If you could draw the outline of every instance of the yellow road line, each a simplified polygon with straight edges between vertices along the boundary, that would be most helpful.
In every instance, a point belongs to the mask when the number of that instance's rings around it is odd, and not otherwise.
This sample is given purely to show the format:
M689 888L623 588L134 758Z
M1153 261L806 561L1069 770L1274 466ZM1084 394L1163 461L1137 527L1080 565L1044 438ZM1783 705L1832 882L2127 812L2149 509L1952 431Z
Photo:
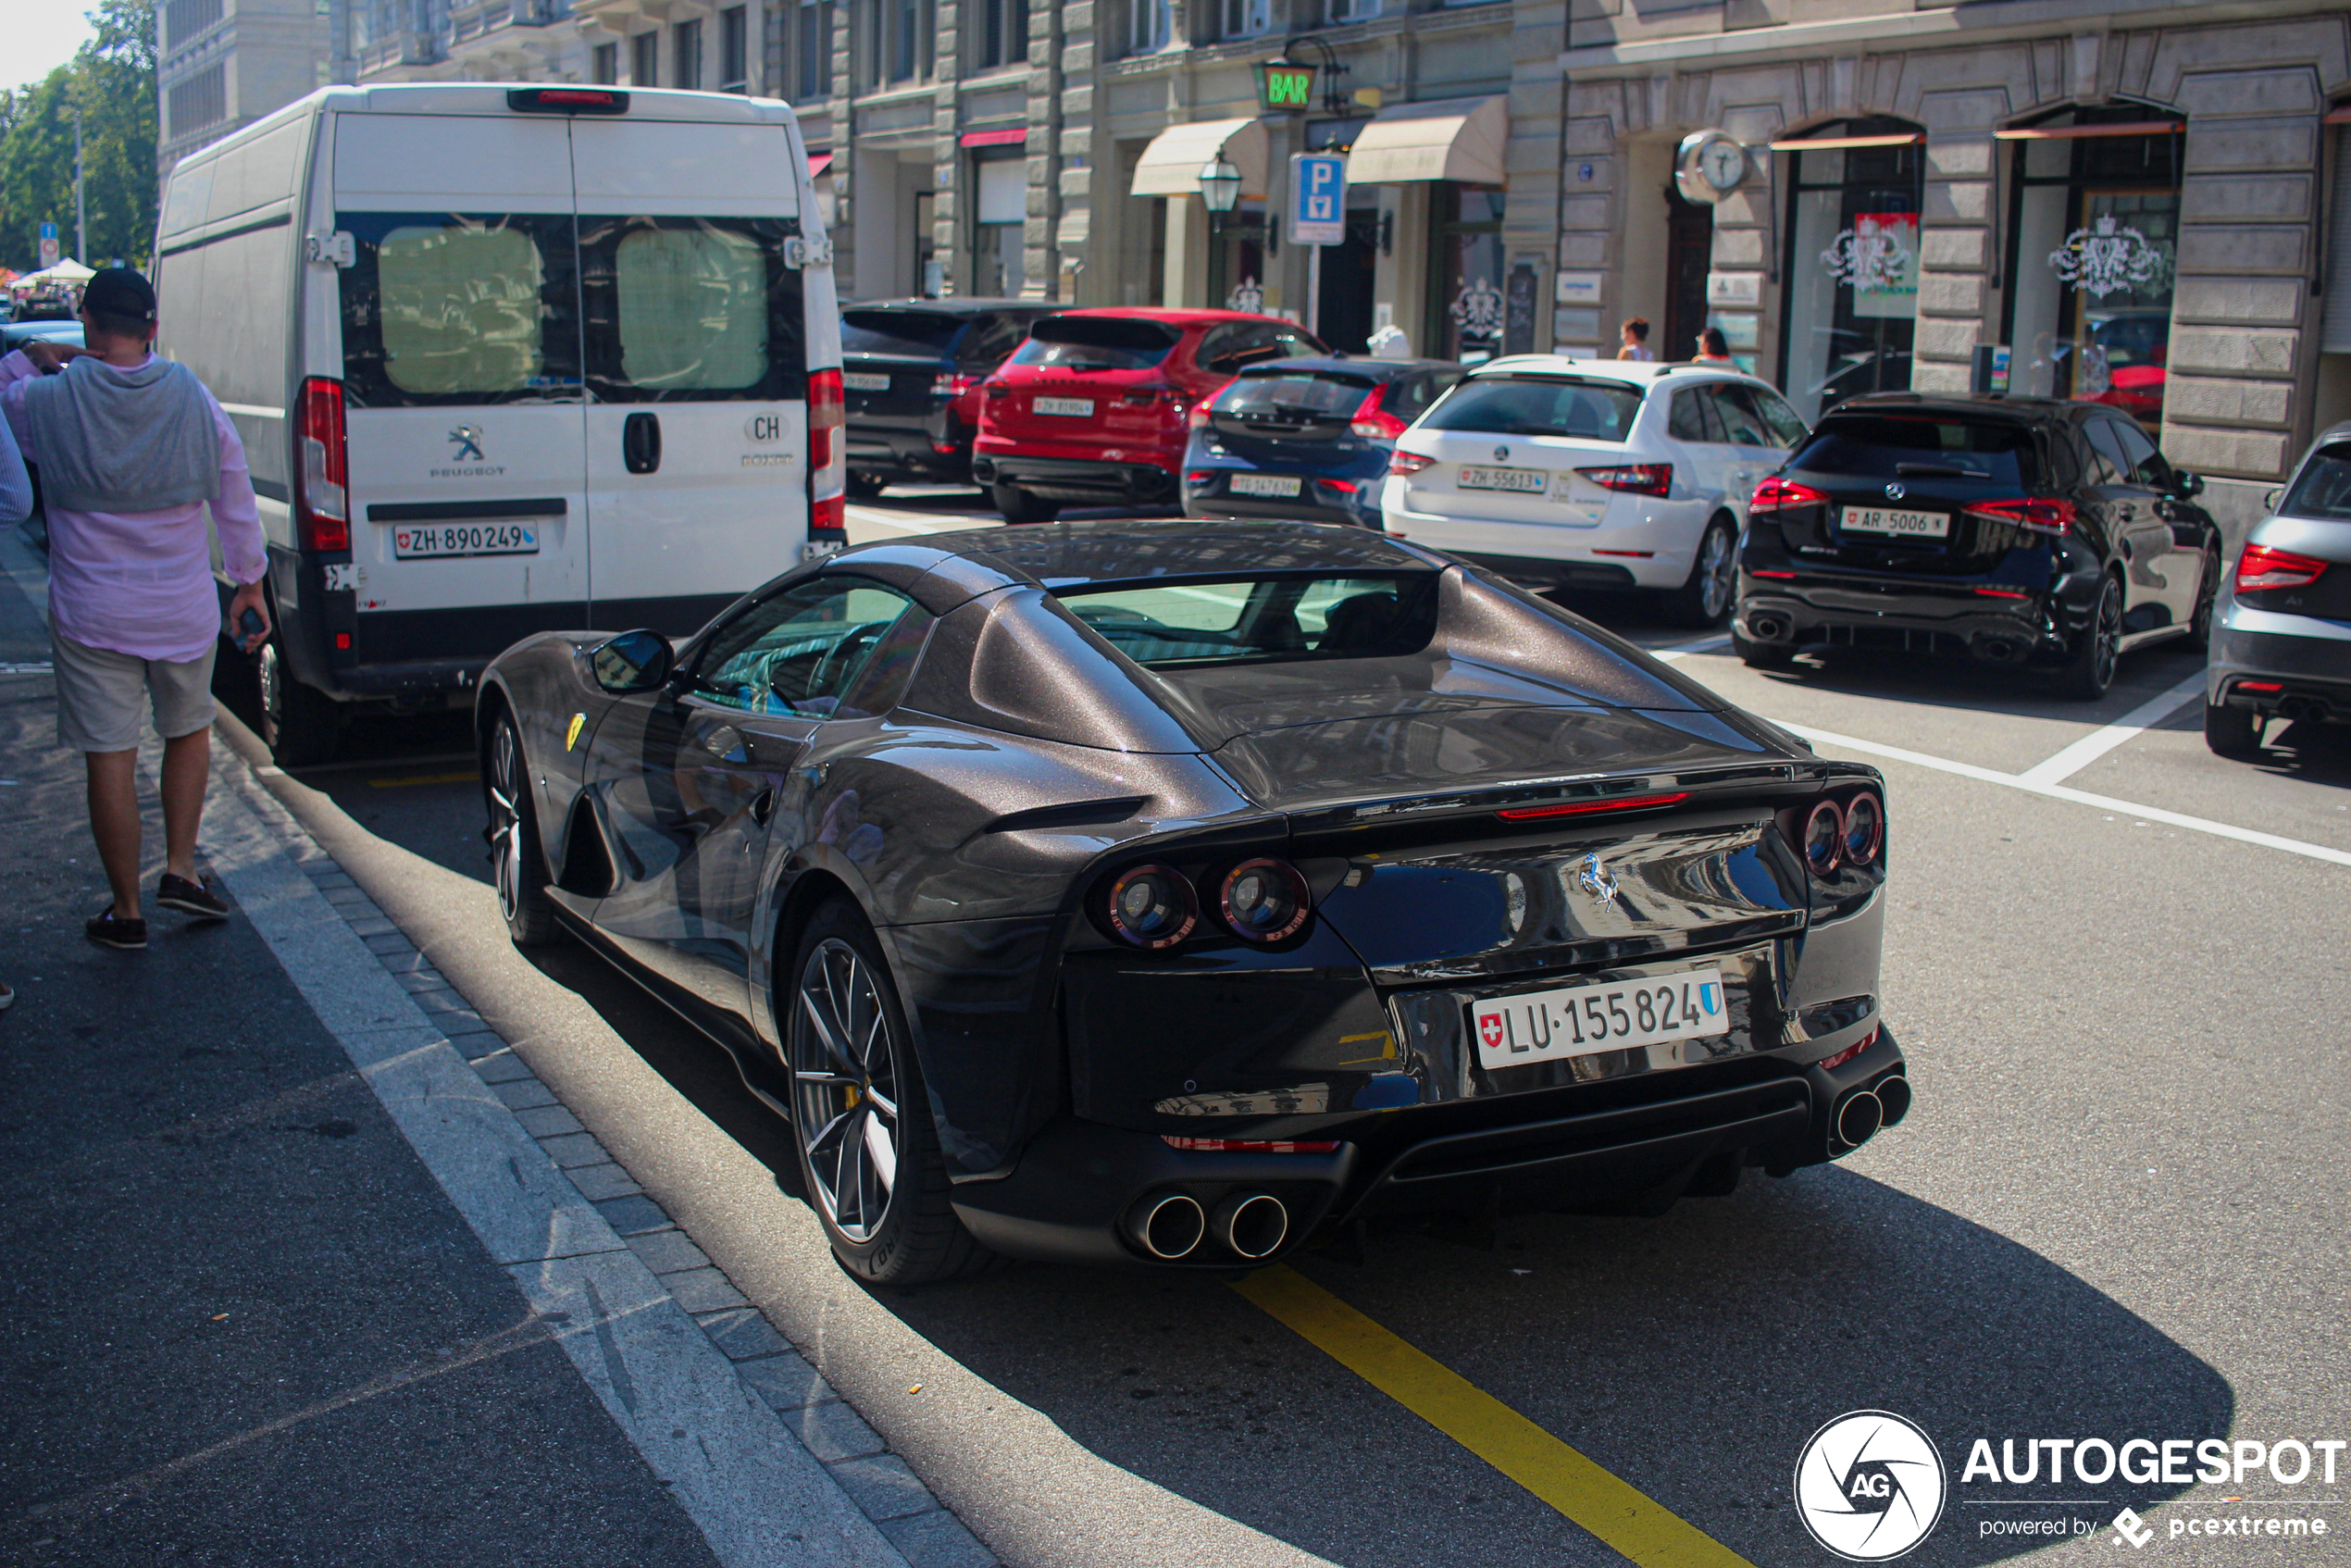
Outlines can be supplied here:
M479 778L479 771L472 769L442 773L415 775L392 778L369 778L367 782L370 789L387 789L474 782Z
M1754 1568L1746 1560L1286 1264L1275 1265L1233 1284L1237 1292L1642 1568Z

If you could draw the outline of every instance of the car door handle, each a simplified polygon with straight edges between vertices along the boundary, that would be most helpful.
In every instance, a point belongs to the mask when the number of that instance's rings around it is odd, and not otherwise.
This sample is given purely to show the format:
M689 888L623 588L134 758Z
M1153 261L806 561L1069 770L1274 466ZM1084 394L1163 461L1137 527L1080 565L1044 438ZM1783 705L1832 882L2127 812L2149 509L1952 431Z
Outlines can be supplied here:
M770 787L762 790L752 801L749 807L750 814L754 823L763 828L768 824L774 813L776 803L776 790ZM751 847L746 843L746 851Z
M628 472L633 475L648 475L659 470L662 454L661 428L656 415L650 412L636 412L627 416L623 423L622 441L624 463Z

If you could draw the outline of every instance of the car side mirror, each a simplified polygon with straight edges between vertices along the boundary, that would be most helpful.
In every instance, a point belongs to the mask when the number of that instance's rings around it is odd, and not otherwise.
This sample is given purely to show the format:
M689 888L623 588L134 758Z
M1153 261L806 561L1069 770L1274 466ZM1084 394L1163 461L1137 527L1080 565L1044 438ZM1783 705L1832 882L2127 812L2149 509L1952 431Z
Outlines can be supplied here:
M666 637L649 629L636 629L618 634L590 651L590 662L597 683L605 691L618 695L657 690L666 682L675 666L675 651Z
M2175 472L2176 494L2183 499L2191 499L2203 494L2207 482L2201 475L2190 471L2179 470Z
M2278 510L2283 495L2283 486L2270 488L2265 493L2262 504L2265 512L2274 513Z

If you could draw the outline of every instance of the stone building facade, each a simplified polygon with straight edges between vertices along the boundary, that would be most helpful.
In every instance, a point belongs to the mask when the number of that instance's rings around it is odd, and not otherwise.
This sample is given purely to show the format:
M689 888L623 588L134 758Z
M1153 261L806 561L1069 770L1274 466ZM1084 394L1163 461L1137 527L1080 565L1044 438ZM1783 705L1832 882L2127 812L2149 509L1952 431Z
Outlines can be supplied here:
M157 37L158 180L183 154L226 136L327 82L329 28L313 0L158 0L155 6Z
M1555 342L1568 352L1612 351L1619 319L1639 314L1685 335L1710 322L1725 330L1735 352L1806 407L1872 385L1968 391L1979 344L2006 347L2009 389L2118 402L2150 426L2173 461L2208 476L2216 512L2242 524L2320 428L2351 416L2351 12L2339 4L2200 5L2192 0L1729 0L1662 9L1627 0L1576 0L1558 67L1566 81ZM1710 206L1672 190L1682 139L1715 129L1748 149L1747 176Z

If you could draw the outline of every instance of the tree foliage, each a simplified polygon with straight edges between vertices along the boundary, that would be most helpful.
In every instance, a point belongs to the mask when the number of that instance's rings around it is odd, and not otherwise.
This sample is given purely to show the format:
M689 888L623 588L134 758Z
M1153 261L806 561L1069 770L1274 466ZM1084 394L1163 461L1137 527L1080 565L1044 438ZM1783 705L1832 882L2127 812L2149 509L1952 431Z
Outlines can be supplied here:
M38 228L44 220L56 223L64 255L75 253L73 169L75 109L81 108L83 125L84 192L89 255L78 258L96 268L118 256L143 265L152 247L156 214L156 48L153 8L138 0L103 0L88 16L95 33L68 64L12 92L0 91L0 265L28 272L38 267Z

